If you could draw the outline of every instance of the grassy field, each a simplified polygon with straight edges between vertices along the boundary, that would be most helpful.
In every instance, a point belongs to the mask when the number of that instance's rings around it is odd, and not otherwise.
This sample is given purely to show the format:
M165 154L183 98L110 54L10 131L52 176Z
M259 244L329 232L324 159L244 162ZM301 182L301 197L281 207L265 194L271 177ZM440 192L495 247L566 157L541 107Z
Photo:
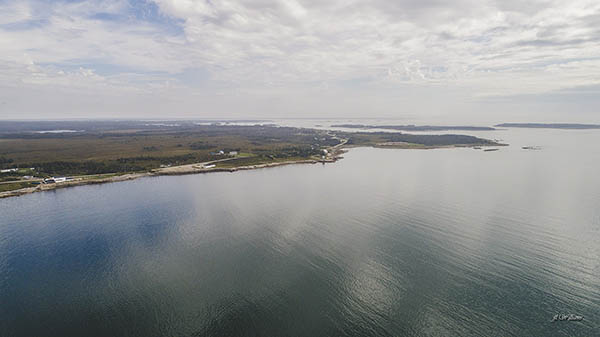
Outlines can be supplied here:
M223 168L232 168L236 167L258 165L265 164L282 162L291 161L297 161L311 159L316 159L316 157L283 157L275 158L264 156L253 156L244 158L234 159L227 161L216 163L216 167Z
M2 192L20 189L35 186L35 185L30 182L20 182L18 183L14 183L0 184L0 192Z
M151 170L166 165L172 166L217 160L231 157L230 152L236 151L235 157L246 158L252 162L262 158L261 162L293 157L308 158L340 142L325 132L317 130L266 126L232 126L190 125L175 129L169 128L146 130L132 130L130 125L127 129L61 134L39 134L28 132L0 134L0 167L35 167L35 174L40 177L55 175L87 175ZM0 179L13 180L25 175L24 171L0 176Z

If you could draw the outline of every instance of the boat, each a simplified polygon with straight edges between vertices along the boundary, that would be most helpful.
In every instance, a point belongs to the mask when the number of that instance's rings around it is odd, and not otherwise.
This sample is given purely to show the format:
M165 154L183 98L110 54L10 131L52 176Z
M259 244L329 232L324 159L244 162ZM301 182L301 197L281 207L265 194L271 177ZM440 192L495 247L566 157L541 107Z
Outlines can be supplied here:
M583 316L572 314L557 314L553 316L552 322L561 321L581 321L585 318Z
M490 148L488 149L484 149L485 152L496 151L500 150L497 148Z

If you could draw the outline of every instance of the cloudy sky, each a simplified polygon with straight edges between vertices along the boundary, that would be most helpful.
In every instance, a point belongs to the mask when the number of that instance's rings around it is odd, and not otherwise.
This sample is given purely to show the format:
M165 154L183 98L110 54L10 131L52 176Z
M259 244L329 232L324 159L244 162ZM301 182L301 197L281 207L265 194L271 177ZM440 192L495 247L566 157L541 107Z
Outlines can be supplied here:
M142 117L147 118L245 118L316 117L423 118L451 120L535 121L600 121L600 0L527 0L370 0L98 0L92 1L0 0L0 118Z

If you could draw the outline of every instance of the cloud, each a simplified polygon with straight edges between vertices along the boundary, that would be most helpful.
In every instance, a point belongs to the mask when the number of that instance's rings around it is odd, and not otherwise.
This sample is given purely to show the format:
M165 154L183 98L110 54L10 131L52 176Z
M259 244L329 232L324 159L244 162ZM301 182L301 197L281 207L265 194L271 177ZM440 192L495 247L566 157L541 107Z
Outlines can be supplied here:
M95 87L107 91L132 90L161 97L172 95L194 107L200 95L221 109L247 109L248 103L283 94L298 97L324 90L342 95L361 95L393 101L397 98L382 95L406 88L436 95L451 91L461 100L475 100L486 97L549 93L576 87L600 85L600 2L593 0L562 1L438 0L361 1L355 0L193 0L11 1L0 1L0 68L0 86L20 89L23 93L34 87L38 90L58 84L65 96L71 91L91 90ZM219 104L216 93L229 92L244 96L244 105ZM315 107L307 102L306 109ZM187 105L177 104L178 110ZM149 108L141 105L139 111Z

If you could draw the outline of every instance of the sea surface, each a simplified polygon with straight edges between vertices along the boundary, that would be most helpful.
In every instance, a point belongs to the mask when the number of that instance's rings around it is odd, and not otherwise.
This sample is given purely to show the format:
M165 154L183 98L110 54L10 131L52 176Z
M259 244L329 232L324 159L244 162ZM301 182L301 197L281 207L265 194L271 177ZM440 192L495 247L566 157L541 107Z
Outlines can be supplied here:
M471 149L405 150L362 148L351 149L342 160L332 164L299 165L230 173L145 178L126 182L75 187L0 200L0 336L497 336L600 336L600 130L539 130L515 129L469 133L510 143L494 153ZM586 316L582 322L549 322L556 313L571 313ZM522 146L540 146L542 150L523 150Z

